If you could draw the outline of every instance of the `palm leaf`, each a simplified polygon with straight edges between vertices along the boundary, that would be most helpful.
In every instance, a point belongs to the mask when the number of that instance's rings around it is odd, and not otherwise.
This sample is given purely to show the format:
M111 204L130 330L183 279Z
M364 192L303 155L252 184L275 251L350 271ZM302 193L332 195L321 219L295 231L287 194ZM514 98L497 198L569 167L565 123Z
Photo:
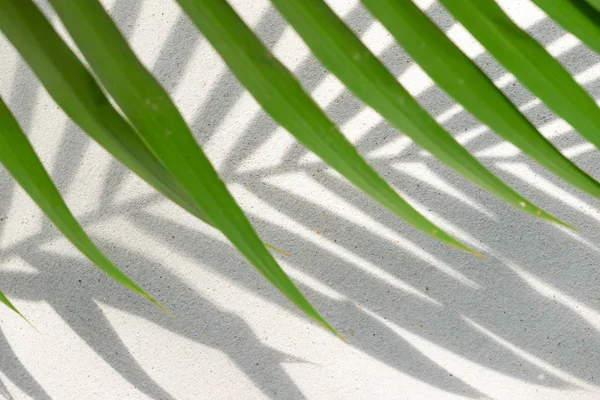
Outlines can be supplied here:
M195 216L219 229L260 272L298 307L330 330L334 330L302 295L267 250L196 141L168 94L142 65L98 1L49 0L102 85L126 116L122 116L112 105L92 75L68 47L31 0L0 0L0 28L27 62L54 99L66 114L115 158L171 200ZM472 251L422 216L376 173L304 90L296 79L268 50L225 0L176 0L225 61L232 71L270 116L319 157L364 192L420 230L452 246ZM521 196L483 166L419 105L323 0L271 0L322 63L358 97L394 126L451 168L508 203L543 219L564 224ZM459 50L431 20L410 1L361 0L369 10L420 65L448 93L483 123L549 170L580 189L600 199L600 184L558 151L470 59ZM546 50L513 22L493 0L440 0L443 5L508 69L554 111L599 148L600 112L594 100ZM148 297L94 246L67 208L9 109L0 105L0 158L9 171L76 247L116 280ZM599 0L533 1L591 48L599 50ZM14 309L1 291L0 301Z
M20 1L2 0L0 4L0 28L24 58L53 98L72 120L76 123L99 144L120 162L169 199L205 223L211 224L206 216L164 167L131 126L112 106L90 73L58 35L36 6L30 0ZM283 254L288 253L265 242L266 246Z
M72 243L79 250L109 276L113 279L131 290L140 294L164 309L154 298L149 295L111 262L93 243L70 212L21 129L11 113L0 98L0 162L50 219Z
M306 0L300 1L272 0L276 6L328 69L335 74L351 90L361 99L377 111L398 129L406 134L440 160L466 177L510 204L529 213L554 222L563 223L534 205L510 188L484 167L430 116L410 95L384 66L334 13L323 0ZM408 2L392 2L398 5Z
M475 253L426 219L402 198L368 165L351 144L305 92L293 76L268 50L240 18L225 0L178 0L183 9L224 59L232 71L273 119L286 129L308 148L358 187L418 229L439 240L452 246Z
M600 109L590 96L559 63L538 43L512 21L493 0L480 0L469 3L467 8L462 0L440 0L443 5L471 32L488 51L551 109L565 120L582 135L600 149Z
M88 71L58 35L36 6L29 0L22 1L2 0L0 4L0 28L27 62L53 98L71 119L118 160L166 196L199 218L206 221L206 216L195 207L168 172L150 151L139 136L130 125L111 105L109 101Z
M181 154L172 151L168 153L158 136L154 142L154 150L158 149L158 154L154 153L147 143L113 108L89 73L59 37L34 4L29 1L8 0L0 2L0 25L7 36L31 66L54 98L74 121L122 162L168 197L199 218L221 229L261 272L293 302L310 316L333 331L333 329L304 297L267 251L208 161L197 146L178 113L180 125L174 136L184 139L178 145L189 152L184 156L193 161L197 169L195 177L183 175L187 168L181 164ZM175 173L187 180L187 189L163 164L166 155L168 165L175 169ZM141 88L162 91L158 85L147 82ZM100 10L107 23L115 29L101 7L97 5L93 12ZM142 74L142 69L133 70L134 79ZM154 101L161 95L149 95ZM204 188L197 185L200 181L204 182ZM129 112L133 108L124 108Z
M200 148L192 135L183 118L165 91L137 59L101 5L94 0L79 2L51 0L53 6L78 46L103 84L129 119L151 151L186 192L189 197L215 227L221 231L262 274L302 311L335 333L335 331L305 298L277 263L268 251Z
M24 319L28 322L29 322L23 315L13 304L6 296L1 290L0 293L0 303L2 303L5 305Z
M600 36L600 14L591 6L582 0L556 1L552 0L533 0L534 3L544 11L552 18L566 29L583 41L584 43L596 52L600 51L600 43L598 39Z
M362 0L365 5L385 26L399 43L431 77L435 82L464 107L498 134L518 147L533 159L568 182L596 197L600 197L600 184L588 175L562 154L545 138L535 128L479 68L417 7L411 1L402 2L391 0ZM550 3L557 9L559 4L567 6L568 2L536 0L536 3Z

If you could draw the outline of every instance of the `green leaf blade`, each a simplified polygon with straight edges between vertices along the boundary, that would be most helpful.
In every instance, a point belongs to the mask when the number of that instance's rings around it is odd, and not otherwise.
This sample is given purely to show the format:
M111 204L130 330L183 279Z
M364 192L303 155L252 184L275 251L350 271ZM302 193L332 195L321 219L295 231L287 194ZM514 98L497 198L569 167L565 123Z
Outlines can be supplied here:
M585 0L586 2L592 6L597 10L600 11L600 0Z
M120 162L164 195L201 220L207 222L206 216L194 205L168 172L150 151L135 131L112 106L89 72L58 35L36 6L29 0L1 0L0 5L0 28L31 68L52 97L71 119Z
M554 222L565 225L564 223L542 210L509 187L488 170L439 125L396 80L396 79L384 66L322 0L307 0L299 1L273 0L274 4L295 29L325 66L362 100L378 112L392 124L447 165L483 188L512 205L532 215ZM408 2L392 2L399 6ZM381 4L385 1L375 0L375 4Z
M78 2L51 0L52 5L100 80L141 136L148 147L213 226L220 230L232 243L265 277L302 311L331 331L337 334L333 328L306 299L264 246L248 220L227 189L208 159L201 150L180 113L165 91L139 61L101 5L95 1Z
M493 0L481 0L470 2L467 8L462 0L439 0L491 54L558 115L563 118L583 136L600 149L600 109L592 98L556 60L537 42L514 23Z
M178 0L180 5L225 61L232 71L270 116L293 135L310 150L355 185L409 223L429 235L449 245L475 253L426 219L404 200L366 163L353 146L306 93L290 72L273 56L226 2L221 0Z
M476 65L412 2L400 2L392 0L362 0L369 11L380 20L397 41L437 84L476 117L505 139L517 146L533 159L571 184L600 199L600 184L558 151L527 119ZM547 2L557 5L566 3L551 1ZM534 0L539 3L547 0Z
M145 297L165 311L165 308L112 263L93 243L70 212L33 149L11 113L2 100L0 100L0 161L13 177L72 244L105 273L120 284Z
M565 1L547 0L531 0L554 20L580 39L589 47L600 54L600 12L583 0L569 0Z
M17 314L22 318L28 323L31 325L31 323L27 319L13 304L6 296L1 290L0 292L0 303L2 303L8 307L10 309Z
M128 168L166 197L202 221L210 225L207 217L179 186L172 176L150 151L132 127L112 106L89 72L61 39L41 13L30 0L5 0L0 2L0 28L28 63L49 93L70 118L123 165ZM286 252L274 246L266 244L271 249L285 255Z

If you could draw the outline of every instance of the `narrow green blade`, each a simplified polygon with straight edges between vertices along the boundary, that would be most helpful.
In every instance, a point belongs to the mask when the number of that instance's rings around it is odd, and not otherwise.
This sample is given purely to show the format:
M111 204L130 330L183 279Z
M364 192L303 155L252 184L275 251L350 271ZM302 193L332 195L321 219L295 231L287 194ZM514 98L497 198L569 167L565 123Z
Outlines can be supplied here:
M50 219L72 243L78 249L104 272L113 279L128 288L142 295L163 309L165 308L142 289L112 263L93 243L70 212L21 129L11 113L0 98L0 162Z
M588 3L593 6L596 10L600 11L600 0L584 0Z
M488 51L551 109L597 147L600 148L600 110L595 102L583 88L577 84L572 76L537 42L521 29L491 0L481 0L469 2L467 6L463 0L439 0L473 35Z
M69 117L119 161L167 197L197 217L206 222L206 218L193 204L168 172L150 151L135 131L112 106L88 71L58 35L36 6L29 0L0 0L0 29L24 58L53 98Z
M75 2L68 0L51 0L51 3L67 29L100 80L139 133L150 149L172 175L213 225L221 231L260 272L301 310L333 332L338 334L306 299L270 254L198 145L182 117L166 92L138 60L100 3L94 0Z
M383 24L410 55L440 87L461 104L476 117L504 138L517 146L533 159L568 182L596 197L600 197L600 184L564 156L545 138L537 130L517 108L469 58L411 1L402 2L391 0L361 0L371 13ZM550 0L534 0L538 3L545 2L557 5L567 3Z
M112 106L88 71L58 35L39 10L30 0L0 0L0 28L25 59L54 99L69 116L76 123L121 163L139 176L165 196L204 222L210 224L208 219L176 182L172 176L149 150L137 133ZM283 254L288 253L268 244L264 245Z
M294 77L268 50L245 24L225 0L177 0L184 10L229 66L232 71L271 117L329 165L366 193L417 228L449 245L468 251L472 251L426 219L404 200L366 163L353 146L306 93Z
M533 0L534 3L550 16L550 17L576 36L592 49L600 53L600 15L596 9L583 0L565 0L561 1L551 0Z
M295 29L325 66L362 100L378 112L392 124L443 162L477 184L510 204L531 214L558 223L562 223L521 196L490 172L433 119L399 83L396 79L385 67L335 14L323 0L305 0L301 1L271 0ZM445 68L441 62L437 68ZM407 2L393 2L399 5ZM376 4L384 1L375 0Z
M5 295L1 290L0 292L0 303L2 303L5 305L20 316L27 322L29 323L29 322L23 315L12 303Z

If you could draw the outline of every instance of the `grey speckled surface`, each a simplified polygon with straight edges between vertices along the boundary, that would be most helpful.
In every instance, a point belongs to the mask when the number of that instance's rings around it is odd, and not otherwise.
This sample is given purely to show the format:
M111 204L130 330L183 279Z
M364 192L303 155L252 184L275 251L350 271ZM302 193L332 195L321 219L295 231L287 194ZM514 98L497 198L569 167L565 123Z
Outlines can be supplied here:
M487 130L438 90L356 1L334 0L329 2L431 112L493 171L546 210L580 228L575 234L539 221L507 206L453 173L408 141L355 99L308 54L307 49L266 0L234 0L233 4L384 177L433 218L489 256L486 262L446 247L415 231L333 174L263 113L171 0L114 0L104 2L135 50L173 96L199 140L265 240L293 254L280 260L307 295L350 342L345 345L307 320L277 293L221 236L174 207L116 163L67 120L4 39L0 39L0 92L20 121L68 203L96 242L124 269L179 317L172 319L98 272L62 238L4 171L0 171L0 286L40 330L36 332L4 308L0 310L0 396L9 399L235 399L434 399L467 398L522 399L600 399L600 203L560 182ZM562 150L596 177L600 177L600 156L517 83L433 1L419 1L436 22L448 32ZM503 0L503 5L518 22L551 50L597 99L599 94L600 59L524 0Z

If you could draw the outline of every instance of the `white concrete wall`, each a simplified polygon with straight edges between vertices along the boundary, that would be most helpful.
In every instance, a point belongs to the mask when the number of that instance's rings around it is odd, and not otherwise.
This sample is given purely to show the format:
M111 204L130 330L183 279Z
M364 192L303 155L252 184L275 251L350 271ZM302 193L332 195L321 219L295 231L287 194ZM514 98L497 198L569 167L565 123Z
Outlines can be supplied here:
M489 256L486 261L455 251L415 231L327 169L266 116L171 0L112 0L105 3L141 58L171 93L207 152L265 240L289 251L291 256L278 258L308 296L350 343L346 345L312 323L289 304L218 234L171 205L119 165L66 118L4 39L0 41L0 92L18 118L75 214L100 246L137 281L178 316L175 320L104 276L72 248L2 169L0 173L0 286L40 331L35 331L7 309L0 308L0 398L15 399L443 399L466 398L521 399L600 399L600 203L559 181L484 128L443 94L354 0L335 0L330 2L421 102L494 172L548 211L580 228L576 233L538 221L500 202L439 164L356 100L310 56L306 47L265 0L236 0L232 3L300 80L382 175L432 218ZM432 0L419 2L504 89L553 142L585 169L600 178L600 156L518 84ZM599 98L600 58L560 29L527 1L505 0L502 5Z

